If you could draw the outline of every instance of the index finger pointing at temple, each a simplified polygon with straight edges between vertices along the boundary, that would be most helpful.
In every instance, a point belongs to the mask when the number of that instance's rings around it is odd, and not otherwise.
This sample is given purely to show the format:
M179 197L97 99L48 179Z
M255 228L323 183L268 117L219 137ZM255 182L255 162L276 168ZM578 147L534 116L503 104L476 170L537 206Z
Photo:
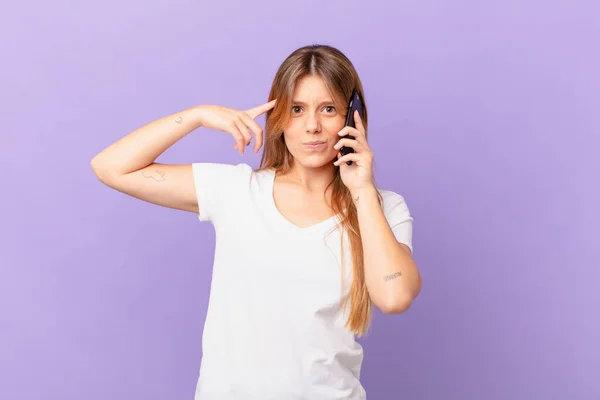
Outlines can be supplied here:
M275 104L276 100L275 98L274 100L273 100L269 102L250 109L245 112L253 119L262 114L273 108Z

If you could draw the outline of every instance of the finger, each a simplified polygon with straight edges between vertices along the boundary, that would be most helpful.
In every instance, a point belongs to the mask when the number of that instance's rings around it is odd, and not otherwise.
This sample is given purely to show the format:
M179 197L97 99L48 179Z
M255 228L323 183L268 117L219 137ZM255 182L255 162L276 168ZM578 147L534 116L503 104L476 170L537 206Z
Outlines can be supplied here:
M254 151L257 152L261 148L263 141L263 131L261 127L248 115L246 113L242 113L242 119L245 124L254 132L255 136L255 142Z
M339 158L334 163L334 165L338 166L348 161L353 161L357 163L362 160L362 158L360 154L356 153L350 153L346 155Z
M352 148L356 151L362 150L364 147L362 143L355 139L343 138L338 141L334 147L336 149L341 149L343 146Z
M243 138L243 142L244 146L248 146L250 143L252 139L252 135L249 129L244 123L241 119L235 121L236 125L236 126L242 134Z
M345 127L337 134L342 138L346 138L350 140L354 140L364 146L367 146L367 141L365 136L361 132L354 128L350 127Z
M240 120L235 120L235 122L236 126L241 133L243 137L242 154L244 153L245 149L245 147L249 145L251 141L252 137L252 136L247 126Z
M242 151L244 148L244 137L242 133L237 126L234 121L233 122L232 120L230 129L228 131L234 138L236 142L235 148L240 152L240 155L242 155Z
M363 135L367 134L365 133L366 131L363 122L363 121L358 110L355 110L354 115L354 119L356 127Z
M355 137L355 138L364 136L362 132L359 130L355 128L350 126L347 126L338 132L339 137L340 136L345 136L349 135Z
M273 100L269 102L250 109L245 112L253 119L269 110L273 108L276 102L276 99Z

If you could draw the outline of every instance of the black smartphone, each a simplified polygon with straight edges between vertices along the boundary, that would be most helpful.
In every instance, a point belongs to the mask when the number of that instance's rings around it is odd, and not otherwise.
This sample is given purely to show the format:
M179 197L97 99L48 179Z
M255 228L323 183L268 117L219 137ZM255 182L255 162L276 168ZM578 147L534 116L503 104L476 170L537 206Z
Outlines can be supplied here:
M363 118L364 114L363 101L358 91L355 88L352 93L348 102L348 110L344 127L349 126L356 128L354 117L354 113L357 109L360 117ZM343 146L339 149L342 156L354 152L354 148ZM345 138L354 139L356 138L350 135L345 135L340 138ZM353 161L347 161L346 164L351 165Z

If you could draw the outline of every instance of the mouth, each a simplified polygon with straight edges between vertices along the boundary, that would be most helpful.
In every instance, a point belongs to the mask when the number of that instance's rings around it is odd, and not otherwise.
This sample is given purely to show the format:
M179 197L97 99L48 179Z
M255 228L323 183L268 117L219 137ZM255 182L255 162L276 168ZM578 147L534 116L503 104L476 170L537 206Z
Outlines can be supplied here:
M323 147L324 147L326 142L322 141L313 141L305 143L303 145L310 149L319 149Z

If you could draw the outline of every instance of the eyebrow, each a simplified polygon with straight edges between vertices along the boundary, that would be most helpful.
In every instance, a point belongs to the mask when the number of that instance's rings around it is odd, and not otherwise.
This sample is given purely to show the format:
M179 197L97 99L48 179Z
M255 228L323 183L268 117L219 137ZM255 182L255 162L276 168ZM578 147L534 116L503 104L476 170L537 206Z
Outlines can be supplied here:
M332 100L325 100L327 101L323 101L317 105L320 106L326 104L334 104L334 101ZM301 101L293 100L293 104L301 105L306 106L307 104Z

